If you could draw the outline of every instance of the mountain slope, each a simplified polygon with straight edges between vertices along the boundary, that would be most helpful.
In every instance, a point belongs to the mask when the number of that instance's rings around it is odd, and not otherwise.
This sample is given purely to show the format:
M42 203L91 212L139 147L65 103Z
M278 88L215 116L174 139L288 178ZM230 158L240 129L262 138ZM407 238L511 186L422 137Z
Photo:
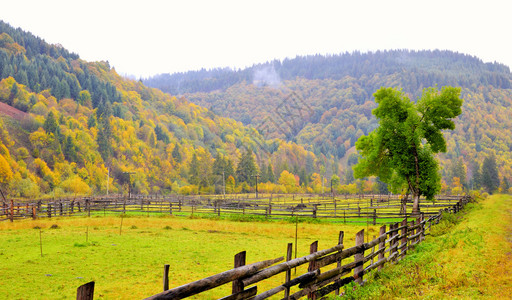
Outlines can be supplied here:
M265 167L279 161L293 166L307 159L317 160L312 153L297 145L279 140L267 140L254 129L244 126L239 122L218 115L185 99L172 96L138 82L122 78L105 62L88 63L58 45L49 45L39 38L0 21L0 100L2 108L17 113L0 115L0 188L15 197L35 197L41 194L84 193L106 193L108 178L110 192L126 192L130 183L134 192L146 193L161 192L212 192L222 184L219 167L214 171L215 162L229 175L235 176L234 169L243 153L253 153L257 163Z
M144 81L149 85L182 93L192 101L224 116L233 118L258 129L266 137L277 137L295 142L314 152L319 157L325 157L337 166L337 173L345 175L347 183L352 180L349 166L358 156L349 151L360 136L368 134L377 124L370 111L376 107L372 94L382 86L400 87L415 100L425 87L450 85L462 87L462 96L465 100L462 115L456 119L456 130L445 134L448 141L448 152L440 156L444 179L447 184L451 184L454 177L461 177L452 170L457 162L462 158L469 179L486 156L492 152L496 152L504 189L512 176L510 167L512 144L512 123L510 119L512 102L512 76L508 67L498 63L484 63L478 58L448 51L414 51L400 50L360 54L356 53L328 56L310 56L271 62L242 70L233 71L229 69L157 76ZM282 130L283 124L287 124L294 119L292 130ZM294 111L302 111L302 115L294 115ZM281 112L284 106L289 108L287 112Z

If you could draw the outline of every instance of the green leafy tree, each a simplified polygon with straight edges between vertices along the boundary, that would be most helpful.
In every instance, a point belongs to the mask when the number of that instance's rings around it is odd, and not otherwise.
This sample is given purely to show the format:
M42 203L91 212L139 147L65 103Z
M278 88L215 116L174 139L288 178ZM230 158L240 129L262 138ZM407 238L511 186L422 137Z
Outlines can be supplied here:
M493 153L485 158L482 165L481 176L481 183L482 187L484 187L486 191L492 194L496 191L500 185L500 182L496 162L496 158Z
M461 114L462 99L460 97L460 88L444 87L439 91L435 88L424 89L421 97L416 104L399 90L391 88L381 88L374 95L378 107L372 111L379 123L378 127L366 136L361 136L356 143L356 147L362 157L354 167L354 174L356 178L362 178L370 176L377 176L384 182L397 185L407 189L413 196L413 214L419 214L419 199L422 195L431 200L441 187L438 163L433 154L440 152L446 152L446 143L441 130L449 129L453 130L455 125L452 119Z

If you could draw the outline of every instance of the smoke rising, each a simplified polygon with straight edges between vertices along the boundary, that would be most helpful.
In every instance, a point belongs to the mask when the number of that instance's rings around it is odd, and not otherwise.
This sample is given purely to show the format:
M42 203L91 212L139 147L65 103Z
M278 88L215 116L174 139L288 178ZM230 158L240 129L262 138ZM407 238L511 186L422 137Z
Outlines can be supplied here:
M279 75L276 71L274 67L274 65L268 65L262 67L255 70L253 76L253 84L259 87L265 86L269 86L275 88L279 87L281 84L281 79Z

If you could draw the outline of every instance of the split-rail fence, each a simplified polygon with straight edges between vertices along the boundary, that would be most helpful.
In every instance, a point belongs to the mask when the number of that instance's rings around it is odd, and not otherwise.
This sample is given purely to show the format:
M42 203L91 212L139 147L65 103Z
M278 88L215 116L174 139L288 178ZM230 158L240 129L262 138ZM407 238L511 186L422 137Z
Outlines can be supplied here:
M402 199L400 195L338 195L334 196L308 195L271 195L264 197L255 198L245 194L225 197L217 196L184 196L138 195L129 197L121 195L35 200L31 201L23 200L14 200L3 201L0 205L0 221L27 218L49 218L61 216L107 215L128 213L133 214L163 214L183 216L198 215L224 216L235 215L247 215L278 219L291 217L335 218L337 222L349 223L354 222L366 222L375 224L390 223L402 218L412 216L412 202ZM425 216L436 215L440 209L449 208L459 201L462 196L438 196L434 202L421 199L420 207Z
M364 229L357 233L355 239L355 246L347 248L343 241L344 233L340 231L337 245L323 250L318 250L318 241L310 244L310 254L302 257L292 259L292 242L287 245L286 260L283 256L246 265L246 251L241 252L235 255L235 261L233 269L177 287L169 289L169 265L164 265L163 291L147 298L148 300L165 299L181 299L191 297L226 284L232 283L231 293L220 300L247 299L254 300L271 298L284 299L298 299L306 296L310 299L319 299L328 294L332 293L339 294L342 287L352 282L362 284L365 275L371 272L378 272L385 264L396 262L404 258L409 250L425 239L433 225L438 223L443 216L443 212L456 213L472 200L469 196L464 196L451 206L440 210L437 214L429 216L421 215L413 219L405 218L400 222L380 227L379 236L370 241L364 242ZM94 291L94 281L77 288L77 299L81 300L92 299ZM257 283L275 276L283 276L282 283L270 289L260 290ZM308 266L307 271L292 277L291 270L304 265Z
M292 259L292 243L288 244L286 258L281 257L245 265L246 251L236 254L234 268L230 270L174 288L168 290L168 264L164 269L164 287L162 292L146 298L147 300L166 299L181 299L193 296L228 283L232 284L231 294L221 298L222 300L243 299L257 300L277 297L279 299L298 299L306 296L310 299L318 299L333 292L339 294L340 288L349 283L354 281L361 284L365 275L374 270L378 271L387 263L399 261L405 257L408 250L424 240L432 226L440 221L444 212L456 213L471 201L471 197L461 197L452 207L446 208L429 217L421 215L413 219L405 218L400 222L380 227L379 236L370 241L364 242L364 229L357 233L355 239L355 246L348 248L343 244L344 232L340 231L338 244L328 249L318 250L318 242L311 243L309 255ZM283 283L268 290L259 290L257 284L262 281L271 277L278 276L284 273ZM292 278L291 273L292 269L308 264L307 272ZM350 262L343 263L344 259Z

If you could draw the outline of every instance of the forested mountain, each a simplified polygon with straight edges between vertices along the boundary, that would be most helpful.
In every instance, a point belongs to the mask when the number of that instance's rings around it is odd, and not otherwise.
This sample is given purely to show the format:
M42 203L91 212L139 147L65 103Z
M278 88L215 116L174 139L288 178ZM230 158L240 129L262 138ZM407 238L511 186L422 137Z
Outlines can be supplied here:
M462 115L457 118L455 131L445 133L448 144L448 152L440 156L444 181L447 185L456 186L463 184L475 187L480 185L480 166L485 158L495 152L501 179L502 188L507 190L512 174L510 166L512 145L512 87L511 82L512 76L508 67L498 63L485 63L475 57L449 51L419 51L397 50L368 53L348 53L330 56L315 55L257 65L243 70L218 69L168 75L164 74L145 80L146 84L168 91L182 94L190 100L221 115L233 118L256 128L266 137L276 137L295 142L313 152L348 183L353 181L350 166L358 159L353 147L356 140L375 128L376 122L371 113L376 106L372 94L382 86L397 87L416 99L425 87L450 85L462 88L462 96L465 100Z
M254 176L260 173L265 180L276 182L284 168L301 172L303 180L320 168L321 163L313 153L293 143L277 139L267 140L253 128L244 126L239 122L218 115L185 99L172 96L154 88L148 88L141 82L122 78L105 62L87 62L57 45L51 45L27 32L0 21L0 190L11 197L35 197L43 195L105 193L108 185L110 192L126 192L130 183L137 193L210 193L222 190L224 176L228 191L248 191L253 189ZM276 184L270 188L280 190L286 186ZM299 176L290 189L298 187Z
M220 69L193 71L184 73L162 74L143 80L149 86L155 87L172 94L180 94L224 90L236 84L243 82L274 86L282 80L293 80L299 77L310 80L321 79L341 80L347 76L352 78L363 79L375 76L399 75L405 91L415 91L419 88L438 84L466 87L470 87L474 84L490 85L499 88L511 88L509 67L498 63L484 63L476 57L449 51L422 51L396 50L364 53L357 52L328 56L317 55L311 56L300 56L293 59L277 60L263 64L258 64L242 70L233 70L228 68ZM368 89L367 94L371 95L379 87L367 83L363 86Z

